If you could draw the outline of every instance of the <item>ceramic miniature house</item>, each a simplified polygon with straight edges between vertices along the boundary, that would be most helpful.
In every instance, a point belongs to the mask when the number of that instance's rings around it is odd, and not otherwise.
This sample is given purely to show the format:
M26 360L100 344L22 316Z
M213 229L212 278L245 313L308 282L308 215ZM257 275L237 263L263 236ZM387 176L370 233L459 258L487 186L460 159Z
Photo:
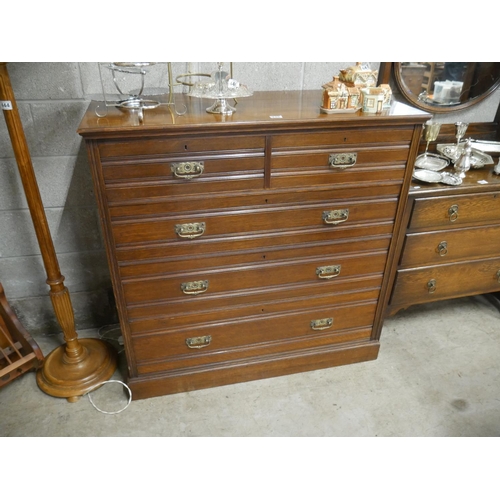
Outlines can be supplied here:
M342 109L355 109L359 107L361 102L361 93L359 88L352 86L350 87L341 82L338 77L334 77L332 81L322 86L323 90L323 101L322 106L325 110Z
M361 90L365 88L373 88L377 86L378 71L373 71L366 64L358 63L356 65L340 71L339 75L334 77L332 81L323 85L323 95L321 109L324 112L351 111L359 109L363 103L363 96ZM384 84L380 86L384 93L383 110L390 107L392 96L392 92L389 85Z
M377 85L378 74L378 70L372 70L368 65L361 63L357 63L356 65L340 71L339 76L340 80L347 85L352 85L364 87L371 87Z

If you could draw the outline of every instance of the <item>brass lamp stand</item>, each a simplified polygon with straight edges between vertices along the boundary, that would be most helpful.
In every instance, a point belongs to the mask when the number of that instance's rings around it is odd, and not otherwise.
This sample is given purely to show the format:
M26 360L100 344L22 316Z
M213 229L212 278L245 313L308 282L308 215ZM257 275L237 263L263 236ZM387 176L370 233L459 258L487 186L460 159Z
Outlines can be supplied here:
M74 314L68 289L64 286L64 278L61 274L34 171L25 135L23 129L7 69L7 63L1 62L0 67L0 99L31 216L39 245L50 288L50 296L57 319L63 331L65 344L52 351L46 358L42 368L37 373L37 382L40 389L51 396L65 398L70 402L74 402L95 387L112 376L117 366L117 357L116 352L111 345L99 339L86 338L79 340L75 329Z

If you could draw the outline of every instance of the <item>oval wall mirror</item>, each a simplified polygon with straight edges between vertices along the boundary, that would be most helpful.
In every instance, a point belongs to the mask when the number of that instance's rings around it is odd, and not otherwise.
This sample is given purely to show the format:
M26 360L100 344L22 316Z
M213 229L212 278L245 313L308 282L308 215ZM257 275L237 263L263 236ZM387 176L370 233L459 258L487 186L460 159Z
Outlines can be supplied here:
M492 93L500 84L500 63L496 62L394 62L394 76L400 91L406 99L419 108L432 113L444 113L459 110L476 104Z

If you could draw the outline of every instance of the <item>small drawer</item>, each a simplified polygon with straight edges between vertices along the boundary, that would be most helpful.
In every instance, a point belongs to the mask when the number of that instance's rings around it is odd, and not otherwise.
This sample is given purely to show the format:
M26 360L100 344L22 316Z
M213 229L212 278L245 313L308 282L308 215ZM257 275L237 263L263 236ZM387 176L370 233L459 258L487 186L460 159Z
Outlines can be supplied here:
M186 297L182 284L189 283L207 282L204 288L204 295L220 294L245 293L252 290L260 290L264 288L316 283L318 287L337 281L370 274L381 274L385 268L387 251L351 255L327 255L306 260L293 260L277 263L248 266L221 267L191 272L173 273L145 278L138 277L121 280L125 298L128 304L135 304Z
M457 297L488 293L500 290L500 258L458 263L398 271L391 299L391 307L428 302Z
M194 153L202 153L212 151L223 152L225 151L264 150L265 144L265 138L262 136L248 136L229 135L225 136L218 136L198 138L198 137L173 137L163 138L159 137L151 138L109 141L99 144L99 154L103 164L108 159L115 159L119 158L126 159L132 157L152 158L156 156L171 154L183 154L188 155Z
M442 264L455 261L493 257L500 255L500 226L482 226L474 228L408 234L405 240L400 265L404 267L412 267L436 264Z
M327 132L286 134L274 136L272 142L273 151L279 149L292 149L309 148L332 147L338 146L345 147L349 145L376 144L378 145L396 143L409 144L412 138L413 132L413 127L397 128L373 127L367 127L362 129L356 128L345 128L341 130L334 130Z
M294 312L282 315L262 315L262 317L246 318L236 321L198 326L195 331L191 328L179 329L164 333L135 335L131 340L135 356L140 362L194 357L199 365L208 362L207 355L245 348L257 345L274 345L300 338L310 338L350 329L371 327L375 316L376 302L370 302L334 308L330 307ZM354 306L357 314L351 314Z
M119 187L121 182L133 183L153 181L190 181L194 179L217 178L225 178L232 175L241 175L247 173L262 173L264 169L264 163L263 152L247 157L218 156L180 157L173 157L158 161L111 162L104 165L102 170L106 185L111 188L115 185Z
M299 208L265 207L261 209L251 209L230 211L215 213L199 213L163 217L113 221L112 226L113 235L117 246L125 246L142 243L153 242L185 241L193 243L210 238L231 237L245 237L253 234L261 236L266 232L278 233L293 230L315 230L319 228L329 228L333 231L338 227L370 222L385 222L394 220L398 200L390 199L388 200L373 200L368 204L364 202L337 202L329 204L304 205Z
M112 165L103 167L106 184L106 196L109 202L118 202L176 196L237 191L253 189L262 189L264 185L264 155L246 158L226 158L192 159L179 161L175 158L169 161Z
M458 226L497 223L500 218L500 197L499 193L476 193L478 194L437 197L421 198L415 198L409 225L410 230L416 230L420 229L429 230L434 228L453 227Z
M352 183L359 186L376 182L387 182L402 181L404 175L407 155L407 147L402 147L398 149L375 149L330 150L319 153L299 154L278 154L272 158L271 186L277 188L296 187L294 186L328 184L339 185Z

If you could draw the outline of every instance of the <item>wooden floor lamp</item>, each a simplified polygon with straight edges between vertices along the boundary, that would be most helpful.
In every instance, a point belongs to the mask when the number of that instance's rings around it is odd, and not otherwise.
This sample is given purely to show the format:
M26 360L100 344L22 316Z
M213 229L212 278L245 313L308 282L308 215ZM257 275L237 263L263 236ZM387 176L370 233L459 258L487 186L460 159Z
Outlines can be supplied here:
M112 376L117 366L117 355L113 347L101 339L85 338L79 340L75 329L74 314L68 289L64 286L64 277L61 273L47 221L28 147L7 69L7 63L0 62L0 100L14 152L35 231L40 248L50 290L50 296L56 317L63 332L65 344L52 351L45 359L43 366L37 373L37 382L40 389L51 396L65 398L70 402L74 402L95 387Z

